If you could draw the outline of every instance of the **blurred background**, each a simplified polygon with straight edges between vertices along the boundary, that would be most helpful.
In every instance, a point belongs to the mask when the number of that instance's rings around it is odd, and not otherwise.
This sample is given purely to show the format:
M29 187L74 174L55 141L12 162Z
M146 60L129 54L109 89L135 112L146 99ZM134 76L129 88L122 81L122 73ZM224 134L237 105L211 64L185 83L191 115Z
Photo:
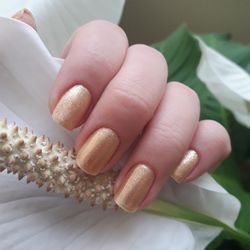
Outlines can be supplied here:
M170 34L181 24L185 22L193 32L200 33L208 32L231 33L233 37L233 40L243 43L250 43L250 0L178 0L127 0L125 6L123 15L120 24L127 34L131 44L136 43L143 43L150 44L162 40Z

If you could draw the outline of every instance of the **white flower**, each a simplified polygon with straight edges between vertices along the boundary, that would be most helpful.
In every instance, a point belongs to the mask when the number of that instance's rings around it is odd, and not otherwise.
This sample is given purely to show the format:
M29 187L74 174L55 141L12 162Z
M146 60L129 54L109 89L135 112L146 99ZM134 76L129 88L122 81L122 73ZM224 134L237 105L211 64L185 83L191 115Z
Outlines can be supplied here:
M0 227L1 249L65 249L69 250L86 249L90 250L101 249L105 250L130 249L138 249L198 250L202 249L220 233L221 229L203 225L178 221L174 219L161 217L140 212L133 214L128 214L122 211L94 209L81 205L70 199L66 200L60 195L48 193L43 189L38 189L35 185L17 181L15 176L9 176L3 173L0 177ZM0 22L0 114L10 120L14 120L21 126L28 126L38 134L45 134L55 141L61 141L70 148L73 144L73 135L60 128L52 122L47 106L47 100L50 87L62 63L60 59L53 58L35 31L28 26L18 21L1 17ZM162 193L161 197L217 218L230 225L236 220L240 207L238 200L229 194L207 174L192 183L179 185L169 181ZM52 41L50 49L54 50ZM36 1L26 1L31 3Z
M244 125L250 129L250 75L243 69L236 64L205 44L201 39L197 38L198 39L202 55L197 71L198 76L205 84L214 96L227 108L232 112L237 120Z
M97 19L104 19L116 23L119 21L125 0L7 0L0 0L0 16L10 17L20 10L26 8L30 10L34 16L37 24L38 32L41 38L46 45L49 51L55 56L59 56L66 42L74 30L86 22Z

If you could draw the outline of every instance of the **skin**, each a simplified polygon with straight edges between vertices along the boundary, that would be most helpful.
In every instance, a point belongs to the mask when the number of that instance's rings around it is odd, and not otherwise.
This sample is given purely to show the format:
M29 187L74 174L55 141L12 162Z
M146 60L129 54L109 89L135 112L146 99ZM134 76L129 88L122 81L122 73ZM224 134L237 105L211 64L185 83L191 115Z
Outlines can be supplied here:
M52 113L61 97L68 89L76 84L81 84L88 89L92 97L91 105L79 125L85 122L76 139L75 146L77 152L89 136L98 128L105 126L114 130L120 139L120 146L106 166L104 172L113 167L124 155L130 147L130 152L118 178L116 182L116 190L118 190L130 170L139 162L145 163L152 168L155 178L152 186L140 207L144 207L154 199L181 160L188 149L193 149L199 154L199 160L194 170L185 178L184 182L188 182L213 169L230 153L231 149L229 136L225 129L217 122L208 120L199 121L200 108L199 99L194 91L181 83L175 82L167 83L167 64L164 58L158 51L145 45L135 45L129 46L126 35L120 27L106 21L92 21L76 30L66 45L62 54L65 61L56 79L49 98L49 108ZM20 20L25 22L35 28L35 19L26 13Z

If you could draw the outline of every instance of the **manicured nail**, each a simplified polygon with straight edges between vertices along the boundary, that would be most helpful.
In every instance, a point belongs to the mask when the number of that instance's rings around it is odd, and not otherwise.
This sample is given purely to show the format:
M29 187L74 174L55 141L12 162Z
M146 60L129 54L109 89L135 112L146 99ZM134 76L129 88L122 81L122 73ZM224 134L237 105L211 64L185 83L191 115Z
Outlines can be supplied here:
M154 181L155 175L154 177L154 172L147 166L143 164L139 164L134 168L133 168L124 184L120 187L119 191L115 194L115 201L119 207L123 209L128 212L134 212L138 209L148 193Z
M77 163L80 168L85 172L91 175L95 175L99 174L109 161L117 149L119 145L119 139L115 132L108 128L100 128L91 135L84 144L79 151L76 158Z
M184 181L185 179L192 171L196 166L198 162L199 158L197 153L193 150L188 150L181 162L177 167L171 177L178 183L180 183Z
M71 130L79 126L81 121L88 109L90 105L91 101L91 95L89 91L84 87L81 85L76 85L67 91L60 100L54 110L52 116L53 120L65 128L69 130Z
M20 18L21 20L24 15L25 14L26 14L32 17L33 19L33 15L32 14L28 9L25 8L21 10L16 13L16 14L11 17L19 20Z

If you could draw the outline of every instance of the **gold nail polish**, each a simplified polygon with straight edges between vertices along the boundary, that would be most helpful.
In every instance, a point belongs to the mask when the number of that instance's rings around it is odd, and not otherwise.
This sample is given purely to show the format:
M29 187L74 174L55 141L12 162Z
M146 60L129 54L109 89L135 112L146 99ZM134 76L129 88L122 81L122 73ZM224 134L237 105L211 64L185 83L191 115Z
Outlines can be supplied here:
M154 172L147 166L143 164L139 164L134 168L133 168L129 175L127 179L115 195L115 201L117 205L123 209L128 212L135 212L139 207L145 198L149 191L154 181L155 175L154 177Z
M25 8L19 11L15 14L12 16L12 18L17 19L22 19L23 15L26 14L32 17L33 17L33 16L30 10L29 10Z
M112 157L119 145L119 139L115 132L108 128L100 128L91 135L84 144L79 151L76 158L77 163L80 168L87 173L91 175L98 175Z
M71 130L79 126L80 126L81 119L83 118L89 107L90 106L91 98L90 92L84 87L81 85L76 85L67 91L59 101L53 112L52 116L53 120L65 128L69 130Z
M181 183L192 171L196 166L198 162L199 158L197 153L193 150L189 150L185 155L182 160L180 164L177 167L174 172L171 176L177 183Z

